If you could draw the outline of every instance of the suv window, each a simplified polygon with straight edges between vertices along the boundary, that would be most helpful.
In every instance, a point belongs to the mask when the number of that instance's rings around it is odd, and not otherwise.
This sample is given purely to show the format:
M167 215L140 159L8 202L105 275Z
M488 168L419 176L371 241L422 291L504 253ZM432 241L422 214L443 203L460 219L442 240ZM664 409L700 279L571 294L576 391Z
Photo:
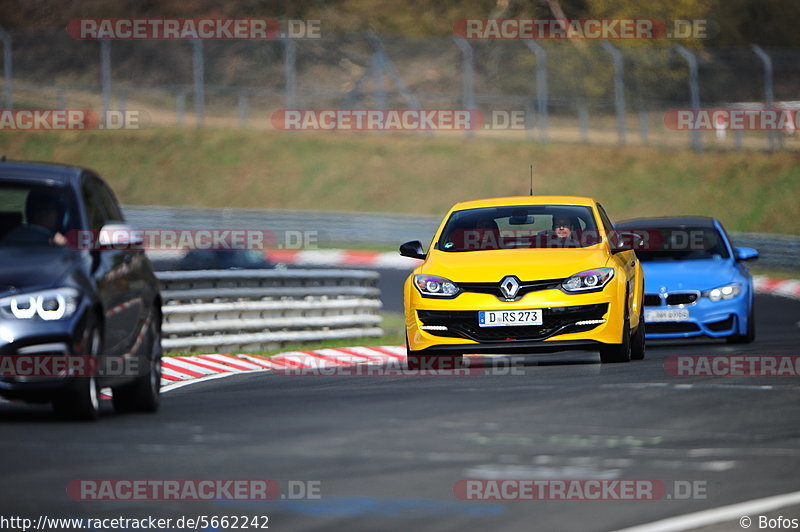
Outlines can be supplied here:
M50 245L56 233L66 236L71 231L80 227L73 195L70 188L0 181L0 245Z
M106 215L107 222L123 222L124 218L114 195L107 185L98 179L95 179L97 195L103 207Z
M105 217L100 203L95 193L95 187L92 186L92 180L86 179L83 183L81 189L82 200L83 200L87 215L89 226L91 230L99 231L105 223Z

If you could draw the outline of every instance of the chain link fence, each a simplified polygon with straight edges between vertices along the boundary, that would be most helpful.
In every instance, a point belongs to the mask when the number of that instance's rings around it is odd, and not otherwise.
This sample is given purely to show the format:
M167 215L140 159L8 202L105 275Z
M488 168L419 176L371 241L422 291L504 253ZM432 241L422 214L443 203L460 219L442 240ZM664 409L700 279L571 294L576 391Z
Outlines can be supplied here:
M539 142L560 141L693 147L697 149L797 149L800 145L792 129L769 133L761 131L677 131L665 125L665 113L670 109L713 108L797 108L800 50L762 50L758 47L694 52L673 43L636 43L623 46L603 41L468 41L452 36L417 37L364 34L329 35L316 39L281 39L262 41L90 41L73 40L65 31L26 30L0 34L4 48L4 95L6 108L85 108L142 112L146 127L182 126L272 129L271 115L278 109L473 109L481 111L489 127L464 133L469 136L501 136L532 139ZM524 119L510 126L506 118L513 112Z

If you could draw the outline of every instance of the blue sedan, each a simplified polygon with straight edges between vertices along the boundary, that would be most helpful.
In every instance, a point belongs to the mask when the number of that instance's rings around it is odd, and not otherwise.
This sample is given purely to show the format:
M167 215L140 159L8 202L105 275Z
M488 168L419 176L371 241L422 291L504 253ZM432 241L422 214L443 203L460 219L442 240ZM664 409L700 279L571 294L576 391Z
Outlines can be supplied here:
M714 338L725 338L730 343L751 343L755 337L753 280L744 262L758 258L758 252L752 248L733 247L721 223L714 218L700 217L667 217L629 220L616 225L617 230L636 233L643 239L636 253L642 264L645 276L645 292L644 301L646 337L652 339L685 338L704 336Z

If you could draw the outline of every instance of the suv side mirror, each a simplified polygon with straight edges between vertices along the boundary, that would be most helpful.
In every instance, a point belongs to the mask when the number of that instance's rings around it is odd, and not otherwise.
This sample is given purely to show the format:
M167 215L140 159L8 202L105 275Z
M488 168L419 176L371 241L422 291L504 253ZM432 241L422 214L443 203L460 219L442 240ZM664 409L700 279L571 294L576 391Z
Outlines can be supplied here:
M134 230L131 226L123 223L113 223L104 225L100 230L98 234L97 247L102 250L114 249L118 250L123 249L140 248L143 243L143 236L141 231Z
M410 241L405 243L400 246L399 251L401 256L424 260L426 256L420 241Z
M743 247L735 247L734 250L734 255L737 261L747 261L757 259L759 256L759 252L753 248Z

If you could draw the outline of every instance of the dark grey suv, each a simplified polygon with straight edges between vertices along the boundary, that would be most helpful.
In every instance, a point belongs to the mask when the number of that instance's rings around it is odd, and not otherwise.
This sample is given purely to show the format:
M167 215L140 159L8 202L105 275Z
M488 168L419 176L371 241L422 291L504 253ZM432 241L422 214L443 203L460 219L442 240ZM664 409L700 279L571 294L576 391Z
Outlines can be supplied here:
M157 280L134 232L126 226L114 193L98 175L88 169L52 164L4 161L0 163L0 396L30 402L52 402L56 412L72 418L93 419L98 416L100 387L111 387L114 407L119 411L157 411L159 404L161 372L161 299Z

